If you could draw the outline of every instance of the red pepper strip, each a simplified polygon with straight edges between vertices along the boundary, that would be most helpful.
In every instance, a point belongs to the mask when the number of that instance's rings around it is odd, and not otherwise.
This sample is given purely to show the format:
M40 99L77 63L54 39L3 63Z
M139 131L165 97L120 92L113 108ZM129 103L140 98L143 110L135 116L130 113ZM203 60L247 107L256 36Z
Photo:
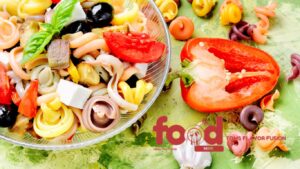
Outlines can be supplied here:
M4 65L0 64L0 104L4 104L7 105L11 104L11 92L9 80L8 76L6 74L6 69Z
M31 118L35 117L35 116L37 112L37 104L38 86L38 82L39 81L35 80L31 82L30 86L25 93L25 94L21 100L18 111L19 113L24 115L25 116Z
M14 87L15 86L11 86L11 90L12 88L11 93L11 99L14 104L18 106L19 106L20 102L21 102L21 98L20 97L16 91Z

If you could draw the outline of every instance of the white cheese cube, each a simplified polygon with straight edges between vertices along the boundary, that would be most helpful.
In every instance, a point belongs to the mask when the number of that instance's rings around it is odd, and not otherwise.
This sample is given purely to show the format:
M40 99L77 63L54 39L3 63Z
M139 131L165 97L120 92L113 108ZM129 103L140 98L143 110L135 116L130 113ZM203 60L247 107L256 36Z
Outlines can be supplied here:
M59 82L57 89L57 92L60 98L60 101L66 105L81 109L83 109L83 107L87 100L90 96L92 94L92 90L89 89L82 86L66 80L61 79Z

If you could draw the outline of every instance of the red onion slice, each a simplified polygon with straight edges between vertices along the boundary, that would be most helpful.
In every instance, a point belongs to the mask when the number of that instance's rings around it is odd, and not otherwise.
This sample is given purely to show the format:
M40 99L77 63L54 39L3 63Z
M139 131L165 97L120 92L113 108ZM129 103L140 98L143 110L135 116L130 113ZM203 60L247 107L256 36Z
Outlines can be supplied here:
M295 53L291 55L291 59L292 71L288 78L288 81L294 80L299 77L300 73L300 55Z

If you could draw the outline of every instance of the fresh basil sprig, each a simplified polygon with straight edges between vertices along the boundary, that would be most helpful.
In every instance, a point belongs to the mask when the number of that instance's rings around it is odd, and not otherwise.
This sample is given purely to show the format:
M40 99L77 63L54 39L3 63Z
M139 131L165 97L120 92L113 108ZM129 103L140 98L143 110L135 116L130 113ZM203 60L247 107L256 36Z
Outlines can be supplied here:
M37 33L32 36L27 43L24 49L23 56L21 63L22 64L24 64L32 60L38 56L39 54L43 52L47 44L51 41L53 36L61 31L65 25L65 23L69 21L72 17L72 13L78 0L62 0L56 7L52 16L50 24L41 24L41 30Z

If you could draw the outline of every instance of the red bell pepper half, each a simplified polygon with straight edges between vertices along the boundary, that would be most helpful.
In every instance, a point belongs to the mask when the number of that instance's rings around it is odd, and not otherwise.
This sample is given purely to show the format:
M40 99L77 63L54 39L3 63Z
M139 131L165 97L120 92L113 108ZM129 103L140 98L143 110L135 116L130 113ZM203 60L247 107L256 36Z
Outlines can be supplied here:
M26 91L19 105L18 112L23 115L30 118L36 117L35 116L37 112L37 105L38 87L38 82L39 81L36 80L32 81L29 87Z
M267 53L259 49L241 44L241 43L223 39L207 38L196 38L188 41L185 45L181 53L181 58L183 69L170 75L166 84L170 83L171 80L177 77L181 77L181 83L182 97L187 104L192 108L201 112L217 112L230 110L242 107L250 104L258 100L271 91L277 83L280 73L280 68L274 59Z

